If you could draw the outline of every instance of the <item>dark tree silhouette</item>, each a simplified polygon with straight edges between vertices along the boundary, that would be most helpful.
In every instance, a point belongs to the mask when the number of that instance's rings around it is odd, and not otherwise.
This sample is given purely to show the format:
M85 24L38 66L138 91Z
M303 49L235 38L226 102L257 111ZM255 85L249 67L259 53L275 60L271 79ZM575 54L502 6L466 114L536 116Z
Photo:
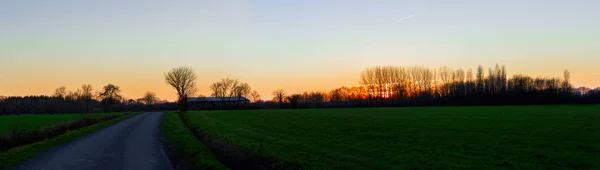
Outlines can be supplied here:
M283 108L283 104L285 97L285 91L282 89L278 89L274 91L273 90L274 99L278 101L281 108L282 106Z
M327 93L318 91L299 93L287 96L282 88L272 92L274 96L273 101L259 102L259 96L256 91L252 91L248 84L232 79L224 79L211 85L212 95L218 97L250 97L255 104L251 105L205 108L201 109L248 109L271 108L308 108L331 107L368 107L413 106L461 105L513 105L536 104L595 104L600 103L600 88L593 89L581 87L575 89L570 83L570 74L566 69L561 77L534 77L518 74L513 75L508 79L505 65L491 66L485 74L482 66L478 66L475 72L470 69L455 69L444 67L433 69L417 66L409 67L387 66L374 67L365 69L360 75L360 85L336 88ZM177 108L177 104L173 103L152 101L147 102L143 100L123 99L119 94L120 90L117 86L109 84L102 89L96 99L90 93L93 89L88 84L73 92L61 87L56 89L53 96L16 96L0 97L0 114L26 114L65 113L100 112L94 107L102 103L106 110L117 111L161 109L165 110ZM165 74L165 80L177 90L179 97L179 109L187 108L187 97L192 96L195 91L195 81L197 77L190 68L177 68Z
M229 99L230 100L235 99L236 101L236 107L239 107L241 102L241 97L245 97L249 98L250 97L251 89L250 85L244 82L242 82L237 79L224 78L219 81L212 84L208 87L211 89L213 98L214 97L219 97L223 100Z
M82 85L79 95L80 95L79 99L83 100L85 104L85 111L86 113L90 112L90 105L94 96L93 94L93 90L92 86L88 84L83 84L85 85Z
M55 88L54 96L57 98L65 99L67 96L68 92L66 88L67 87L62 86L60 88L59 86L56 90Z
M184 67L179 67L173 69L165 74L165 79L166 83L173 87L177 91L179 107L182 112L187 110L187 105L188 97L193 96L196 91L196 82L197 76L192 68Z
M300 94L292 94L294 95L287 96L286 99L292 106L292 108L298 108L299 103L302 97Z
M477 83L476 85L477 89L477 92L481 95L485 91L484 88L484 77L483 68L480 64L477 69L476 79Z
M260 94L255 90L250 93L250 97L253 103L254 102L258 102L256 101L260 100Z
M157 100L158 102L158 98L157 98L155 93L153 92L147 91L142 98L143 103L147 105L152 105L156 103Z
M121 103L121 102L123 98L120 94L121 91L119 86L113 85L114 84L109 84L103 87L103 91L98 95L102 104L105 106L105 111L113 111L112 106Z

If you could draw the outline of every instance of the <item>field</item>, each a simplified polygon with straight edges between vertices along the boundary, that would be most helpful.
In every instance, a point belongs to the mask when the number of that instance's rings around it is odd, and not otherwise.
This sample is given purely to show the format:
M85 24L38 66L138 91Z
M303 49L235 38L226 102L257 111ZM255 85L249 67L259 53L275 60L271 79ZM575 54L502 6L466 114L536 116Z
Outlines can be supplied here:
M60 123L66 122L80 118L84 116L84 114L45 114L41 115L24 115L4 116L0 116L0 135L4 135L9 134L15 130L20 131L24 131L37 130L43 127L50 126ZM89 116L92 117L99 117L103 115L113 114L111 113L90 113Z
M600 169L600 105L583 105L581 106L505 106L483 107L432 107L339 109L287 110L217 111L189 112L187 116L191 124L205 133L213 135L217 138L267 156L275 157L283 161L296 162L309 169L421 169L458 168L479 169L500 168L533 169L562 169L583 168Z

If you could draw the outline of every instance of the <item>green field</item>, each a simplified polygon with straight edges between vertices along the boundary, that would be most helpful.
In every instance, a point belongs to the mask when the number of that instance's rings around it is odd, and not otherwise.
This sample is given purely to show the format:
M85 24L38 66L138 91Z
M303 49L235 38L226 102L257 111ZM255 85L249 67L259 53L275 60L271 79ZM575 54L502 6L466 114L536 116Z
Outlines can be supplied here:
M297 162L309 169L420 169L458 168L479 169L500 168L533 169L570 169L575 168L596 169L600 168L600 105L584 105L580 106L505 106L483 107L431 107L340 109L289 110L215 111L188 112L188 118L194 126L199 127L203 132L214 135L218 138L268 156L273 156L285 161Z
M84 114L45 114L33 115L30 114L26 115L1 116L0 117L0 135L5 135L10 133L14 131L14 130L21 131L39 130L40 128L66 122L80 118L84 116ZM103 115L114 114L117 113L90 113L89 116L92 117L99 117Z

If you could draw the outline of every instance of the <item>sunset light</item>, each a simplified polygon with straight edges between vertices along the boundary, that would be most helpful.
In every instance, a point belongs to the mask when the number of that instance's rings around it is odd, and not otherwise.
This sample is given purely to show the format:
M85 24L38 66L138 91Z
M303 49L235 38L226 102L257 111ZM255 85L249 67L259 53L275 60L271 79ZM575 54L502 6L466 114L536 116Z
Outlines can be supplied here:
M600 169L600 4L600 0L455 0L451 1L437 0L193 0L186 1L141 0L0 0L0 169L135 170L209 169L213 170L390 169Z

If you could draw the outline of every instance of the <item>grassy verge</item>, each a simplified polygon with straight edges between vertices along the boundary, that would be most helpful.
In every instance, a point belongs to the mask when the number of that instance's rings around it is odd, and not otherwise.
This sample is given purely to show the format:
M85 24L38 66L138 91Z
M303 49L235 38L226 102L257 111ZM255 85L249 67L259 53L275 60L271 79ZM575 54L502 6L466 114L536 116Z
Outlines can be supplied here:
M297 162L285 161L273 156L268 156L263 154L261 145L261 150L251 150L241 145L233 143L223 138L219 138L198 128L198 127L190 123L189 114L180 115L180 118L187 127L216 157L219 161L228 167L234 169L255 169L272 170L287 169L291 170L300 169L305 169L302 164Z
M194 135L184 124L179 117L177 113L165 113L163 123L163 128L168 144L183 157L192 166L197 169L228 169L220 163L212 154L209 149L200 142Z
M41 129L45 127L51 126L70 121L80 119L84 117L93 118L97 118L105 116L121 114L122 113L89 113L87 114L38 114L16 115L12 115L0 116L0 135L9 135L16 132L24 132L35 131Z
M102 122L94 124L93 125L67 132L63 134L56 137L39 142L11 149L5 152L0 152L0 169L4 169L9 168L15 166L19 163L40 153L55 146L62 144L87 134L103 128L136 115L139 114L131 114L127 116L121 116L117 118Z
M117 118L121 116L125 116L129 113L125 114L109 114L99 117L88 117L86 116L79 119L73 120L66 122L57 124L53 126L48 126L35 131L32 130L28 131L20 132L16 131L11 134L2 136L0 134L0 151L5 151L16 147L23 146L55 137L70 131L81 128L89 126L101 122L106 121Z

